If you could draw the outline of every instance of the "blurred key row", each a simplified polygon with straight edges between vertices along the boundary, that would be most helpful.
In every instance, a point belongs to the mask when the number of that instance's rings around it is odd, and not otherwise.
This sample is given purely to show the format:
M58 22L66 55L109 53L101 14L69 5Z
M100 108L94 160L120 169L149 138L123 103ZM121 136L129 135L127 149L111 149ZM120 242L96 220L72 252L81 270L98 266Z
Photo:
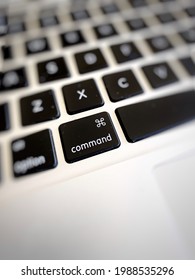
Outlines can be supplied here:
M0 10L0 36L7 34L16 34L16 33L28 31L28 24L26 24L25 14L10 16L7 15L6 11ZM63 18L66 14L59 16L56 8L52 8L54 9L50 9L39 11L39 15L37 20L39 28L46 28L56 26L63 23ZM96 13L92 10L88 10L81 8L71 12L67 14L73 22L83 21L91 19L94 19ZM164 4L164 11L160 13L154 11L154 15L159 22L164 24L172 22L177 20L174 14L170 11L168 6L165 5L169 2L174 2L172 1L158 1ZM106 16L114 15L121 12L124 9L118 6L121 6L114 3L107 3L99 7L98 12L103 15ZM146 0L129 0L130 6L126 6L125 9L131 11L133 7L136 9L142 7L146 7L147 5L148 10L152 5L152 3L148 4ZM186 7L181 7L180 10L187 17L191 18L195 16L195 6L192 4L190 5L186 3ZM62 10L66 11L65 6ZM134 29L134 23L131 28Z
M42 53L46 53L52 50L51 43L47 37L43 36L44 37L39 36L25 41L21 47L24 47L24 53L28 56L36 55ZM74 29L69 31L63 32L59 34L61 48L65 48L75 46L86 43L88 38L83 34L83 30L79 29ZM150 38L146 39L146 41L153 52L157 52L168 49L172 48L172 45L167 37L163 35L159 36L154 36ZM118 32L112 23L105 23L94 27L94 31L98 40L109 38L118 35ZM178 35L182 38L184 43L189 44L195 44L195 29L193 26L188 28L184 28L180 31L178 31ZM15 58L14 49L18 47L12 43L8 43L1 46L1 55L5 62ZM135 18L137 19L128 20L127 23L131 30L141 30L147 28L146 24L143 19L139 18ZM168 21L169 16L167 15L162 18ZM52 41L52 37L48 38Z
M62 57L57 57L57 58L41 61L36 66L37 78L40 84L70 77L71 73L64 58ZM79 73L83 74L102 69L108 66L107 60L99 47L85 51L75 53L73 57L76 63ZM25 67L20 67L18 68L3 72L0 72L0 92L2 92L20 88L27 87L29 84ZM122 63L141 58L143 55L137 46L138 42L133 43L131 42L123 42L123 43L111 45L110 48L117 63ZM168 38L162 34L157 36L146 39L146 41L151 50L155 53L160 53L164 51L174 50L174 47ZM49 48L46 38L32 40L27 45L27 49L29 54L42 52L48 50ZM194 44L195 42L195 27L186 31L179 33L187 43ZM193 75L193 61L189 59L183 63L191 75ZM69 39L74 45L73 41L78 39L80 43L81 38L80 33L74 33L78 35L71 35ZM3 48L6 52L6 56L10 56L12 52L9 46Z

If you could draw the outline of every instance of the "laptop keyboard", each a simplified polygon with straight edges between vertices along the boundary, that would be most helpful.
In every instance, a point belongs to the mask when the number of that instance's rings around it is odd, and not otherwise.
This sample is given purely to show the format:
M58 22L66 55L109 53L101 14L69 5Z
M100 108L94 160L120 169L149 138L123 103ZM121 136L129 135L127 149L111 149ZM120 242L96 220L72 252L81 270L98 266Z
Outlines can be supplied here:
M136 142L194 118L195 114L195 94L192 78L195 74L195 5L190 1L134 0L122 0L118 1L89 1L87 6L76 3L72 5L58 0L51 7L30 3L30 8L9 6L0 8L0 56L1 60L0 80L0 182L2 186L14 184L18 177L36 178L35 173L46 174L50 172L57 175L57 169L68 171L70 165L74 168L75 162L87 163L87 159L100 157L102 153L113 155L117 149L121 149L124 143L128 154L128 142Z

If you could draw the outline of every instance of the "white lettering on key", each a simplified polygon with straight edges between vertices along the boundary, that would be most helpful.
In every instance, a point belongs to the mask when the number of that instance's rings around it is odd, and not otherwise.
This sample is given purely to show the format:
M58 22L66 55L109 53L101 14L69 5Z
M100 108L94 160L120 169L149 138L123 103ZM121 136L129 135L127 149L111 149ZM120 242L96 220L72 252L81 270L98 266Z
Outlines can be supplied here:
M14 164L14 172L17 174L24 174L29 170L39 166L45 164L46 160L44 156L40 155L42 156L34 157L29 157L25 159L20 161L16 161Z
M128 84L127 78L123 77L122 77L118 80L118 84L120 88L128 88L129 86L129 82Z
M105 122L104 118L99 118L101 119L96 119L95 121L97 128L100 128L102 126L106 126L106 122Z
M17 85L19 82L19 78L17 73L12 71L7 73L6 73L3 78L2 83L2 84L5 88L9 88L9 87Z
M19 140L15 142L12 144L12 149L14 152L18 152L24 150L26 146L26 144L24 140Z
M111 26L109 25L102 25L104 26L99 26L98 29L101 35L106 36L107 36L111 34L112 34L113 30Z
M72 147L71 150L72 153L76 153L84 150L90 149L90 148L95 146L104 144L105 143L110 142L112 141L112 137L109 132L109 134L108 135L94 140L88 141L90 142L83 143L79 145L75 146Z
M34 113L38 113L43 111L44 109L44 107L42 105L43 101L41 99L38 99L34 100L31 102L32 108L33 106L32 111Z
M74 44L78 42L79 42L79 36L77 32L70 32L64 35L66 41L70 44Z
M53 61L49 62L48 62L45 67L46 70L49 75L53 75L57 73L59 70L57 63Z
M97 61L97 56L93 53L87 53L84 55L84 59L86 63L86 64L91 65L95 64Z
M153 46L157 48L158 49L164 49L168 47L169 45L168 41L164 38L159 37L157 38L153 38L152 41Z
M41 39L37 39L35 40L34 40L28 43L28 49L32 52L38 52L44 50L46 46L46 44L45 40Z
M168 75L167 68L166 67L162 65L162 66L155 67L153 70L153 71L155 74L157 76L161 79L166 79Z
M123 44L120 46L120 50L123 55L127 57L131 54L132 50L131 46L127 44Z
M81 89L83 90L78 90L77 92L79 95L79 100L81 100L83 98L87 98L87 95L85 93L85 89Z

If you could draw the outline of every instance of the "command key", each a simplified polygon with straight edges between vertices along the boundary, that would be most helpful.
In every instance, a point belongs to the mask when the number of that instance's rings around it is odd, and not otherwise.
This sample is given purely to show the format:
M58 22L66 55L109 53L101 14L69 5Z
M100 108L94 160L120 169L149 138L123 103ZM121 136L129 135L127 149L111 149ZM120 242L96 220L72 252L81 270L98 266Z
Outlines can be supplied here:
M63 148L65 158L68 163L72 163L107 151L114 149L120 146L120 141L118 137L109 114L107 112L103 112L97 114L69 122L60 125L59 130Z

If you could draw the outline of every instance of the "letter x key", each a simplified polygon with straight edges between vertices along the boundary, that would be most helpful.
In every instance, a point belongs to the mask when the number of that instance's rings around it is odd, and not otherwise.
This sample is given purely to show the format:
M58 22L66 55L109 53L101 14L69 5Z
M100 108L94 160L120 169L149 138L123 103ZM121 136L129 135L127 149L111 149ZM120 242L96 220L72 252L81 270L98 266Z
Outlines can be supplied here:
M104 103L98 89L94 80L92 79L88 79L90 80L85 80L80 82L64 86L63 89L63 93L64 99L66 106L67 111L69 114L73 114L92 109L103 105Z

